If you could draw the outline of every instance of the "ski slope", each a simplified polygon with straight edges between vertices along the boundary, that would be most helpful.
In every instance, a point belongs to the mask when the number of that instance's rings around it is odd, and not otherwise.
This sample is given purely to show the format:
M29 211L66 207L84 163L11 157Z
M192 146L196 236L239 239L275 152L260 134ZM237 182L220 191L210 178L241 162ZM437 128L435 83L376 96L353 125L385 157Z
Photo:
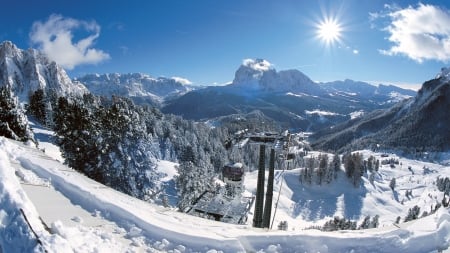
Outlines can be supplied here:
M448 248L450 233L450 215L447 209L442 208L434 214L413 222L403 223L398 226L389 225L389 216L382 222L383 226L377 229L353 231L327 232L303 229L306 225L319 222L321 218L308 220L302 211L295 212L295 206L302 206L302 198L294 196L299 193L318 194L311 197L320 197L321 189L308 189L294 183L297 171L295 170L279 174L277 188L283 181L282 196L275 224L280 220L289 220L289 231L255 229L248 225L236 225L217 222L187 215L170 208L166 208L138 200L111 189L91 180L63 165L60 161L29 144L20 143L0 137L0 243L2 252L120 252L317 252L437 252ZM378 210L396 208L393 203L384 203L385 180L381 178L390 176L388 172L380 169L380 176L374 184L378 191L366 188L367 193L379 197L379 203L365 203L376 198L364 198L361 202L362 210L378 205ZM355 196L344 193L344 197L336 196L336 207L333 212L322 210L324 219L330 214L347 212L349 200L344 198ZM246 179L247 190L253 191L250 186L255 178L250 172ZM168 163L162 163L168 172L175 173ZM332 191L344 188L337 182ZM420 195L428 196L427 189L422 189ZM328 195L329 191L322 190L322 194ZM405 176L394 174L400 178L409 178Z

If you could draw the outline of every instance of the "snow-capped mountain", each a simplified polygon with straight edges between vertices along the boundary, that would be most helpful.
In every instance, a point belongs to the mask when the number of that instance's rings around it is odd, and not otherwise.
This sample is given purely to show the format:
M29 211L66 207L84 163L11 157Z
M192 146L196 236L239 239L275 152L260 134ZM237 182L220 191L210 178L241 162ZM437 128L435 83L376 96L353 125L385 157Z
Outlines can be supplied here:
M238 69L235 74L235 77L231 85L231 86L243 89L249 89L270 92L307 92L313 94L320 94L321 91L317 84L301 72L297 70L276 71L271 63L266 60L260 59L246 59Z
M448 127L450 124L450 92L450 72L448 68L443 68L436 78L423 83L421 88L415 97L401 102L388 109L376 111L362 118L346 122L340 125L318 132L316 135L318 139L315 145L318 148L333 149L338 149L347 145L360 146L374 145L392 148L399 148L407 150L413 149L424 150L446 150L450 148L450 132Z
M377 86L364 82L347 79L341 81L336 81L324 83L320 83L321 88L325 89L329 95L330 94L340 96L357 96L364 97L379 103L393 103L398 102L402 100L410 98L416 95L416 92L412 90L404 89L398 87L393 85L388 85L380 84Z
M179 96L193 89L187 85L191 83L186 79L177 77L167 78L164 77L154 78L148 75L139 73L133 73L123 74L113 73L111 74L89 74L76 79L78 81L84 84L88 88L90 92L96 95L111 97L112 95L128 97L132 98L136 102L145 102L153 104L158 104L167 98Z
M303 130L316 130L362 115L375 109L387 108L401 100L415 95L414 91L402 89L394 86L379 85L378 87L367 83L348 80L329 83L317 83L298 70L291 70L277 71L269 61L261 59L245 59L236 72L233 82L226 86L217 87L213 86L203 89L190 92L178 98L169 101L163 109L164 112L181 115L188 119L203 120L209 120L223 116L238 114L244 114L257 110L279 123L284 127L293 128L299 128Z
M72 82L63 68L58 65L43 54L34 49L23 50L18 48L11 41L6 41L0 44L0 86L10 86L21 102L27 102L30 94L38 89L55 92L59 96L65 96L69 94L80 95L87 92L87 89L81 84L77 82Z

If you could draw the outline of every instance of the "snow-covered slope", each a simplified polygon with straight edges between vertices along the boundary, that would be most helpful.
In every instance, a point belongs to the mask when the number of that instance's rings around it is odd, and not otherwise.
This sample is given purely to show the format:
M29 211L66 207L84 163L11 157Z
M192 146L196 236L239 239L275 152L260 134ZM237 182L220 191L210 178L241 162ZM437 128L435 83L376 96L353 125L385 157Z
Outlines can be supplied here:
M178 77L168 78L163 77L155 78L145 74L137 73L121 74L113 73L111 74L90 74L77 78L76 80L84 84L93 94L103 96L111 97L112 95L130 97L136 100L140 99L144 101L162 102L166 98L179 96L193 89L187 86L191 83L187 79L179 78Z
M43 89L48 92L54 92L59 96L65 96L69 94L79 95L87 92L87 89L81 84L77 82L72 82L63 68L58 65L54 62L49 60L45 55L34 49L23 50L18 48L10 41L5 41L0 44L0 86L6 85L10 86L21 102L27 102L30 94L38 89Z
M3 252L20 251L75 252L133 252L138 251L169 252L435 252L448 248L450 236L450 215L447 209L442 208L434 214L415 222L401 223L399 227L391 225L392 217L403 214L399 211L405 190L413 189L412 198L404 201L406 207L416 204L425 205L440 197L431 182L439 175L448 177L450 168L405 159L401 159L402 167L394 169L383 167L372 185L365 181L363 189L352 191L339 183L329 188L305 187L298 184L296 170L283 173L277 171L275 194L283 181L281 200L275 221L288 220L289 231L255 229L248 225L232 225L199 218L137 200L96 183L63 165L36 148L0 137L0 143L0 237L0 245ZM379 214L383 216L381 228L358 231L322 232L315 230L303 230L312 219L317 222L323 217L357 212L364 214ZM64 219L51 222L47 231L39 216L46 222L50 220L43 215L42 204L35 195L31 196L25 186L28 181L48 188L49 194L40 198L47 198L47 207L57 203L74 212L71 222ZM385 182L394 176L398 179L397 195L389 189ZM246 176L247 190L253 191L256 176L251 173ZM333 208L321 209L314 206L327 200ZM58 191L70 201L62 202L53 197ZM36 235L31 230L20 210L22 209ZM411 165L413 173L405 167ZM425 164L429 170L422 169Z
M415 97L403 101L389 108L368 114L358 120L347 121L339 125L328 128L318 132L313 136L317 141L312 145L318 148L327 150L330 149L339 149L351 145L359 147L364 147L380 145L385 147L401 149L410 152L414 152L422 150L431 151L446 151L450 149L450 132L448 127L450 124L450 90L449 69L443 68L441 72L434 79L424 82L421 88L417 93Z

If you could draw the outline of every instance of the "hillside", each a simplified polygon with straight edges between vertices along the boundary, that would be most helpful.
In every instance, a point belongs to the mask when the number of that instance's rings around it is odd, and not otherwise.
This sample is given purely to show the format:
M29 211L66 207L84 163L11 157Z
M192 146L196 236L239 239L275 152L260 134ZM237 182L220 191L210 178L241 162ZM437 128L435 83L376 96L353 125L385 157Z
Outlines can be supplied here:
M383 166L372 184L365 180L363 187L358 190L346 186L345 181L339 181L330 186L303 186L298 183L298 170L284 172L277 170L275 195L282 183L281 195L275 222L287 220L289 225L288 231L255 229L247 225L233 225L194 217L173 210L137 200L94 182L63 165L36 148L0 137L0 160L1 172L0 203L9 215L1 215L0 240L3 250L15 249L20 244L23 251L44 250L50 252L73 251L108 251L113 250L134 251L189 252L193 251L206 252L296 252L300 251L313 252L371 252L375 249L379 252L434 252L448 248L450 216L447 209L441 208L436 214L428 216L417 222L401 222L399 226L391 225L396 216L404 214L407 208L417 204L425 211L443 196L438 192L433 183L438 176L450 176L449 167L399 158L402 166L394 169ZM380 214L380 228L361 231L325 232L314 230L301 230L312 224L318 224L335 215L350 217ZM59 193L69 200L61 208L70 211L73 216L50 222L57 214L45 215L39 200L47 198L46 210L61 202L53 195ZM248 173L245 184L248 191L254 191L256 177L255 173ZM41 189L31 196L28 184L41 184ZM21 208L39 239L39 244L20 212ZM388 181L393 177L397 178L396 191L390 190ZM48 223L49 231L41 222L39 216ZM412 194L405 197L405 190L412 190ZM374 154L364 150L364 155ZM47 195L39 197L40 192Z
M401 149L410 153L418 151L445 151L450 149L450 132L447 130L450 123L450 113L448 109L450 106L450 84L448 70L444 68L435 78L424 83L418 93L415 97L401 102L388 109L376 111L361 118L346 122L340 125L332 127L318 132L311 137L317 140L312 144L315 148L327 150L328 149L338 149L354 147L392 148Z

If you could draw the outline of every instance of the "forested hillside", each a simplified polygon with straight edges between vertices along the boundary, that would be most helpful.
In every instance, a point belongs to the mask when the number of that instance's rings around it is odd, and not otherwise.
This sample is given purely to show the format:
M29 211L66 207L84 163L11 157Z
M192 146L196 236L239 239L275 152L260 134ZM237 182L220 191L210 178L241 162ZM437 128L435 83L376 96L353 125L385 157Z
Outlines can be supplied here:
M35 101L30 108L31 112L40 111L34 107L43 107L50 101L54 109L34 116L44 123L53 122L50 126L55 130L57 143L60 147L67 164L73 168L104 184L141 199L148 200L157 200L164 196L159 196L162 190L157 182L162 176L155 171L156 161L160 159L181 162L178 181L196 181L196 188L182 189L189 186L185 183L179 184L180 198L184 199L184 193L189 191L189 198L195 198L205 190L213 187L212 180L218 171L228 160L228 155L223 144L229 133L223 128L211 128L203 124L199 124L185 120L178 116L166 115L151 107L135 105L131 100L114 96L110 99L97 97L90 94L86 94L81 97L61 97L54 101L44 95L41 100Z

